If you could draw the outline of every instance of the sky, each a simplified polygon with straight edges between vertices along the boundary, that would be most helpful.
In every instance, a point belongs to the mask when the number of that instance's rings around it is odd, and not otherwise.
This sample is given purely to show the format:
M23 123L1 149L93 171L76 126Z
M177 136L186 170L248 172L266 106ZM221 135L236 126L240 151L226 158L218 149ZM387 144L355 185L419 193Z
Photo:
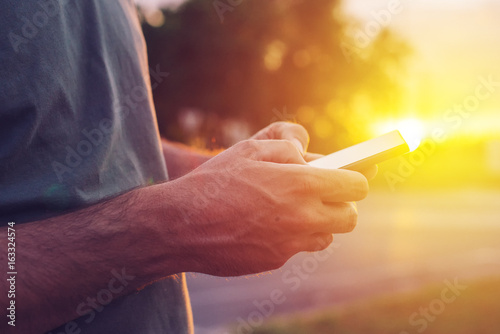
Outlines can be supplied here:
M419 73L433 77L437 77L441 90L443 85L454 87L458 94L467 92L478 76L495 74L500 78L497 62L500 57L499 37L500 25L498 18L500 11L500 2L492 0L441 0L437 1L429 0L401 0L403 8L402 12L394 17L390 27L409 41L413 47L419 64ZM387 7L388 0L345 0L345 7L347 12L367 22L372 19L372 12L381 10Z
M414 100L421 98L421 89L425 90L431 106L427 116L430 122L438 122L448 110L464 100L473 93L479 82L479 77L493 77L500 82L500 67L497 62L500 57L500 45L499 41L500 25L498 18L500 11L500 2L492 0L418 0L402 0L403 10L391 21L391 28L409 41L414 51L409 79L415 88ZM481 134L498 137L500 130L500 89L488 99L482 102L478 109L463 124L460 130L463 134ZM373 19L371 12L387 8L388 0L345 0L345 6L347 12L367 22Z

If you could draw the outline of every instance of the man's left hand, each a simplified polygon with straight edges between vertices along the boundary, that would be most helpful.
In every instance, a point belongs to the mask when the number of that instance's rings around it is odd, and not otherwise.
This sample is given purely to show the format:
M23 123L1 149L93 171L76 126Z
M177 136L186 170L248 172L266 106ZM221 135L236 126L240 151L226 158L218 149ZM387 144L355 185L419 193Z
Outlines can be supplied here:
M265 140L271 139L278 140L288 140L292 142L303 156L305 161L310 162L324 156L320 154L307 152L307 148L309 143L309 136L307 130L299 124L287 122L276 122L271 124L254 135L250 139ZM372 179L376 176L378 169L377 165L374 165L360 172L368 179Z
M286 122L276 122L271 124L254 135L249 139L264 140L288 140L292 142L297 148L303 156L307 150L308 145L309 141L309 136L307 130L302 126L298 124Z

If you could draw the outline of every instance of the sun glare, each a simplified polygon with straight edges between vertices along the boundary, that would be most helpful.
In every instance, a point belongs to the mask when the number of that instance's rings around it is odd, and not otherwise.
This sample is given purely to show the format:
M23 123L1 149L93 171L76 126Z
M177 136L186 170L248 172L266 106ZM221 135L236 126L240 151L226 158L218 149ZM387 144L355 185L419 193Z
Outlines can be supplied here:
M403 119L404 120L391 121L378 124L374 127L377 135L381 135L389 132L395 130L399 130L401 134L407 143L411 152L418 148L425 134L423 122L417 119L413 118Z

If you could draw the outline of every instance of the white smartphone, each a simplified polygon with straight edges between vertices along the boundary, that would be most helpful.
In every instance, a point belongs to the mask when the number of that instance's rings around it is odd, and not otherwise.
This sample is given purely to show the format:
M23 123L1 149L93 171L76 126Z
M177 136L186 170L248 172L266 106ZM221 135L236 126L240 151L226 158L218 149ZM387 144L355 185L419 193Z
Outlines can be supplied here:
M347 169L356 171L360 171L370 166L403 154L410 151L409 147L398 130L396 130L381 136L330 154L316 160L309 162L309 166L328 169Z

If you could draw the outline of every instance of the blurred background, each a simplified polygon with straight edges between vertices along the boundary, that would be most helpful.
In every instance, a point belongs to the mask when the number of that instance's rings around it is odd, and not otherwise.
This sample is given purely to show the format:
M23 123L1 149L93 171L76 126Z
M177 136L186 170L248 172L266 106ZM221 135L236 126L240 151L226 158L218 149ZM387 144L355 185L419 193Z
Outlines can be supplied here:
M319 255L299 254L279 271L254 277L223 279L188 273L196 333L500 333L500 127L500 20L500 2L493 0L342 0L169 0L142 0L138 2L151 65L171 75L153 90L160 131L164 137L202 148L215 149L228 147L275 121L292 121L303 125L311 133L310 151L325 154L399 128L416 148L412 153L382 164L369 197L358 204L360 216L357 229L349 235L335 237L335 244ZM451 282L460 282L454 301L444 298Z

